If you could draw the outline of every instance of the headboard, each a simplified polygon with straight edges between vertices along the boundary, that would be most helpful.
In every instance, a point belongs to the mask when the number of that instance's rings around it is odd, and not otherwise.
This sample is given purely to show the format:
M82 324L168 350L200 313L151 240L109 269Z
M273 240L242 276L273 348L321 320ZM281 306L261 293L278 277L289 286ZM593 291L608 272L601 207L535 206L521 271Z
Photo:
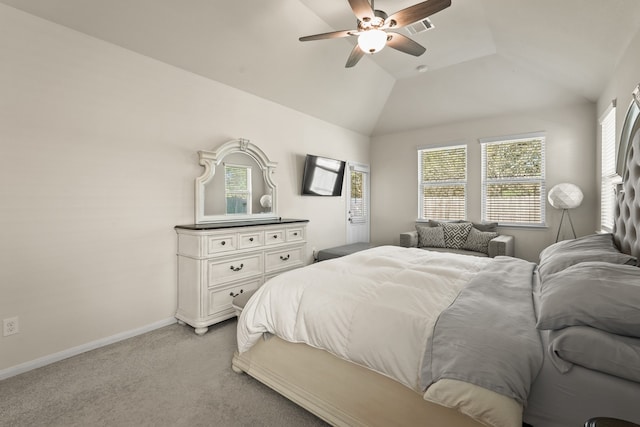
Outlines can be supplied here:
M615 218L613 234L616 243L621 251L640 258L640 116L636 116L632 123L625 123L624 127L629 129L629 132L624 132L619 146L620 150L626 150L623 172L623 181L617 188L616 195ZM640 107L640 86L633 91L634 102ZM630 109L634 106L632 102Z

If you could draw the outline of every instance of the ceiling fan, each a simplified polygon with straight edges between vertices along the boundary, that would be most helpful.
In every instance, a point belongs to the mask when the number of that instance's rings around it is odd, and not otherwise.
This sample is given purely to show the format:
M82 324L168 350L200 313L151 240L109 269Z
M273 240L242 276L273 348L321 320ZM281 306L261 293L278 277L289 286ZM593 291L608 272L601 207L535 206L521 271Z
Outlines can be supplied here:
M350 6L357 18L357 30L345 30L300 37L299 41L307 41L358 36L358 43L351 52L345 67L349 68L355 66L365 53L372 54L380 51L387 45L402 52L416 56L422 55L426 50L422 45L401 34L391 31L422 20L450 6L452 0L428 0L401 10L389 16L383 11L374 9L374 0L352 0L348 0Z

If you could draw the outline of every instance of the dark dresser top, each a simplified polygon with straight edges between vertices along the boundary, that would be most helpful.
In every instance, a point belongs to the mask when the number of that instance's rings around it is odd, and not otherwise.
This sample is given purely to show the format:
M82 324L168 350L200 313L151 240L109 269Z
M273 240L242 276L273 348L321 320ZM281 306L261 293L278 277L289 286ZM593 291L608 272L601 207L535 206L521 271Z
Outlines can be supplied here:
M284 224L299 223L303 222L305 223L310 221L306 219L274 218L272 219L257 220L235 221L220 222L197 224L178 225L174 227L177 229L198 230L208 230L228 228L258 226Z

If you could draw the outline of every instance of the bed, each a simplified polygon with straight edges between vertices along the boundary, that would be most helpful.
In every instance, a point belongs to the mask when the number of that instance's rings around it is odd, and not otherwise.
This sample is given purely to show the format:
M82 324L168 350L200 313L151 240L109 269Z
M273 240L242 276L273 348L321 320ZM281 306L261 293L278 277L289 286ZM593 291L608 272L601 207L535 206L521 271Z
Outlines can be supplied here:
M238 320L238 349L231 364L235 372L245 372L335 426L520 426L523 422L535 427L580 426L595 416L621 418L640 424L640 268L636 265L640 247L640 207L634 196L640 193L640 121L631 132L623 185L618 193L616 226L613 234L596 234L554 244L543 251L537 265L511 257L481 258L388 246L377 247L282 274L263 285L246 304Z

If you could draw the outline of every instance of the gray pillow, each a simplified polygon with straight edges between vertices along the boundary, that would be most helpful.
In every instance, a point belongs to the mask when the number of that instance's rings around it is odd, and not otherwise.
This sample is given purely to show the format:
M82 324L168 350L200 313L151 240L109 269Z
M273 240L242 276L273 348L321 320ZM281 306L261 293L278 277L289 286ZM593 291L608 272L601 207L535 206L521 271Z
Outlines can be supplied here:
M544 249L540 255L539 270L540 278L544 281L548 275L555 273L578 263L588 261L603 261L618 264L623 264L636 265L636 258L627 254L621 253L615 245L612 234L593 234L576 239L563 241L552 245Z
M640 339L620 336L589 327L583 326L578 326L550 332L549 339L550 343L549 348L552 363L563 373L568 372L573 364L612 375L629 380L640 382Z
M488 249L489 241L498 236L498 233L494 232L486 232L478 230L474 225L470 230L463 248L464 249L488 254Z
M480 223L472 222L472 226L478 230L482 232L497 232L498 223L496 222L484 222Z
M430 247L445 248L444 231L442 227L434 227L428 226L416 225L416 229L418 234L418 247Z
M588 326L612 333L634 337L640 337L640 268L634 266L613 264L606 262L582 262L549 276L541 284L540 299L537 328L555 330L571 326Z
M540 254L540 262L542 262L554 255L561 253L579 251L609 251L620 252L614 242L613 234L609 233L604 233L602 234L593 234L570 240L565 240L551 245L544 249Z
M472 227L472 224L467 222L460 223L442 223L442 227L444 231L444 240L446 248L462 249L466 242L469 233Z
M426 224L431 227L442 227L443 224L460 223L465 222L462 220L451 220L441 221L433 220L429 220Z

